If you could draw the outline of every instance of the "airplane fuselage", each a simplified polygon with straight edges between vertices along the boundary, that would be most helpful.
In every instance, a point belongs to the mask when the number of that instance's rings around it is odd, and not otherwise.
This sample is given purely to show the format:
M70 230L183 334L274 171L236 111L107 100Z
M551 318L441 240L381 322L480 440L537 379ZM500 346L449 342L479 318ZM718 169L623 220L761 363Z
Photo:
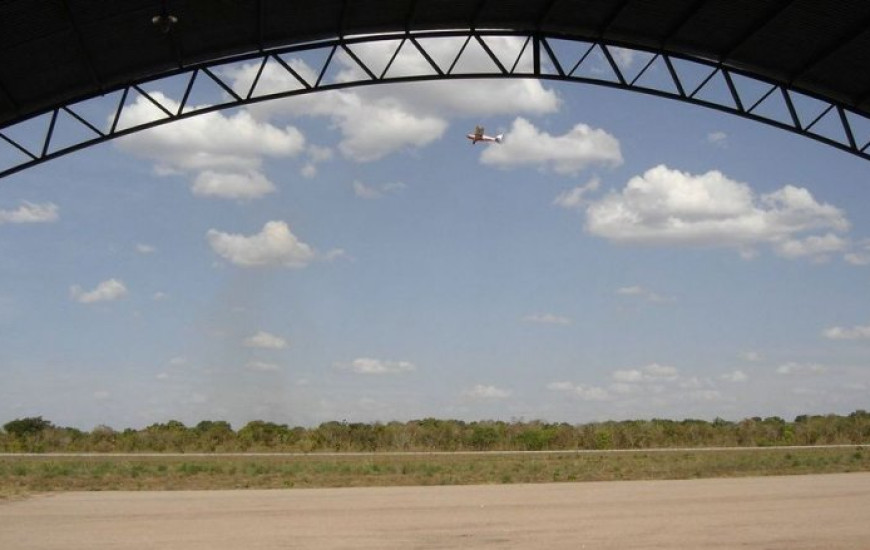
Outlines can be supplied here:
M473 134L467 134L467 138L472 141L472 144L475 144L480 141L483 142L501 143L501 136L493 136Z

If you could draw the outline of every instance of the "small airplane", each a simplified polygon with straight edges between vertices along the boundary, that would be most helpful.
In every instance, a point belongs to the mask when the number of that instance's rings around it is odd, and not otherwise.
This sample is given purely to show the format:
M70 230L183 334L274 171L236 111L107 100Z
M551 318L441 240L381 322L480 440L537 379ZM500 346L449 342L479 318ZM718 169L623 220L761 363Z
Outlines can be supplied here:
M476 126L474 132L474 133L469 134L468 133L466 137L471 140L473 145L477 143L478 141L494 143L502 143L504 134L499 134L495 136L491 136L485 135L483 126Z

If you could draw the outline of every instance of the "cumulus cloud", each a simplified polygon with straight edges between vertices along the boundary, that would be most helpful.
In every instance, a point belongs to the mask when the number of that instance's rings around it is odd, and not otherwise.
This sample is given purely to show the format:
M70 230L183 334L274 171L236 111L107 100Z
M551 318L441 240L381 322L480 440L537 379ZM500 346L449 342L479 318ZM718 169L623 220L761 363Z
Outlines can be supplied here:
M650 382L666 380L676 380L678 376L678 371L674 366L661 365L657 363L653 363L638 369L616 370L613 374L613 379L618 382L636 383L641 382Z
M567 325L571 323L571 319L569 317L558 315L551 313L537 313L524 316L523 320L527 322L542 324L548 324Z
M546 388L551 391L566 393L584 401L606 401L611 399L612 395L606 389L595 386L591 386L577 385L571 382L563 381L561 382L554 382L547 384Z
M756 351L747 351L739 354L740 358L744 360L752 362L756 362L760 361L762 357L760 353Z
M617 295L628 296L633 296L651 302L663 302L668 300L659 294L638 285L634 285L632 286L621 287L616 290Z
M707 141L712 144L719 147L723 148L727 148L728 144L728 138L727 134L721 131L716 131L708 134L707 137Z
M0 209L0 225L6 224L45 223L55 222L59 219L58 210L58 206L52 203L44 203L40 204L24 201L17 209L11 210Z
M774 245L776 250L782 257L791 258L811 257L820 260L826 259L830 253L841 252L847 249L848 243L846 240L832 233L828 233L821 236L812 235L803 239L790 239L779 242Z
M348 364L338 365L339 369L348 370L357 374L370 375L380 375L399 374L416 371L416 365L408 361L395 361L372 358L356 358Z
M255 334L245 339L243 344L247 347L266 349L284 349L288 347L286 339L264 331L260 331Z
M826 366L815 364L803 364L794 362L790 362L779 366L776 370L777 374L791 376L800 376L824 374L828 370Z
M423 147L443 136L448 126L446 117L454 115L490 116L507 113L543 114L558 110L559 100L554 91L544 88L540 80L525 80L409 83L351 90L336 90L269 102L251 107L250 111L263 120L278 116L306 116L327 117L342 136L338 149L346 157L360 162L373 161L400 150ZM279 64L270 62L260 74L255 96L301 88L302 84ZM433 73L431 66L410 43L406 43L391 64L390 75L424 75ZM384 65L398 46L399 41L380 41L375 43L350 46L358 57L373 67ZM343 83L369 79L361 67L342 50L333 59L337 71L334 82ZM427 42L426 49L437 63L448 62L462 46L464 39L446 38ZM247 87L260 69L259 64L251 63L229 69L226 74L231 79L236 90L247 92ZM482 49L467 48L459 71L478 70L492 66L492 62ZM286 62L310 85L317 80L320 67L313 68L302 59L287 57ZM490 47L499 55L522 47L522 40L514 37L490 40ZM303 169L309 177L317 172L315 165L310 163Z
M862 239L853 246L852 250L844 255L844 260L850 264L857 266L863 266L870 265L870 239Z
M836 326L824 330L823 335L827 338L833 340L870 340L870 325L857 325L849 328Z
M122 281L113 278L108 280L100 282L93 290L87 291L83 290L80 286L74 285L70 287L70 297L77 302L84 304L89 304L101 302L112 301L122 298L128 294L128 290Z
M548 390L583 401L606 401L623 410L650 410L649 406L659 410L665 407L671 407L678 403L701 403L728 400L728 396L724 394L717 388L716 381L711 377L702 377L694 375L683 375L676 367L654 363L639 368L615 370L611 374L611 383L603 385L580 384L568 381L551 382L546 386ZM745 382L748 378L742 371L735 371L719 376L719 379L733 383Z
M843 244L832 232L848 231L849 223L842 211L834 206L816 201L808 190L789 185L771 193L757 196L747 184L732 180L715 170L697 176L659 165L638 176L631 178L621 192L613 192L588 206L586 227L589 232L616 242L646 245L684 245L732 247L745 252L760 244L768 244L785 257L817 256L840 249ZM827 230L825 235L804 235L810 231Z
M306 149L307 162L303 167L300 172L303 177L312 178L317 175L318 169L318 165L333 158L333 152L331 148L314 145L309 145Z
M440 138L448 126L446 119L433 114L416 112L393 97L385 95L370 98L357 91L340 91L334 90L274 102L268 111L258 108L252 110L261 117L279 115L327 117L343 136L337 147L344 157L360 162L375 161L387 155L406 148L417 148L425 146ZM306 176L311 177L316 173L316 162L310 161L303 170Z
M125 152L154 161L158 174L194 174L192 190L196 195L224 198L257 198L274 191L275 187L260 171L264 157L284 157L297 155L305 149L305 137L293 126L281 128L255 119L249 112L243 110L228 116L220 112L211 112L132 134L118 140L117 146ZM167 117L162 111L144 97L139 97L135 102L124 109L120 122L122 128L145 123ZM154 99L172 111L177 111L179 104L159 92L152 92Z
M312 247L298 239L291 231L287 223L282 221L269 221L264 226L261 232L250 236L226 233L213 229L207 231L207 239L213 251L233 264L244 267L257 267L280 266L291 268L303 268L316 259L316 253Z
M387 194L395 193L407 187L404 183L398 182L389 183L378 186L373 186L367 185L357 179L352 183L352 187L356 196L365 199L375 199L380 198Z
M500 388L492 385L477 384L471 388L466 389L462 392L465 397L484 400L503 399L510 397L512 394L512 390Z
M553 204L566 209L579 210L587 204L586 195L597 190L600 186L600 180L597 178L593 178L584 185L579 186L566 190L561 193L554 199Z
M277 364L259 361L252 361L245 364L245 369L257 372L275 372L280 370L280 368Z
M234 173L228 172L217 172L207 169L196 176L191 187L193 194L198 196L226 198L231 199L252 199L261 197L276 190L275 185L261 173L255 170Z
M729 373L723 374L720 378L726 381L735 383L744 382L748 380L748 376L744 372L740 370L736 370Z
M550 169L559 174L575 174L594 164L617 166L623 162L618 140L604 130L592 128L584 124L575 125L566 135L554 136L539 130L525 118L516 117L502 144L487 147L481 155L481 163L506 168L530 165L546 170Z

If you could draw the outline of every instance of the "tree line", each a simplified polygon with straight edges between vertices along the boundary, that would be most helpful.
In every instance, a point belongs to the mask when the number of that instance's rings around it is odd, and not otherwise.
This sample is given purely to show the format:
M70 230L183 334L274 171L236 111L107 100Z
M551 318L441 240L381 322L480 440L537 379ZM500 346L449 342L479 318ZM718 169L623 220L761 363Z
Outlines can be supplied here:
M204 420L191 427L175 419L138 429L117 430L101 424L89 432L70 427L59 427L40 416L16 419L4 424L0 433L0 452L11 452L307 452L453 451L574 450L634 449L680 447L741 447L870 443L870 412L858 410L848 415L800 415L790 422L778 417L756 417L735 421L717 419L710 421L692 419L678 420L659 419L597 422L581 424L555 423L540 421L469 421L429 418L399 422L355 423L332 421L308 428L259 420L252 421L235 431L228 422Z

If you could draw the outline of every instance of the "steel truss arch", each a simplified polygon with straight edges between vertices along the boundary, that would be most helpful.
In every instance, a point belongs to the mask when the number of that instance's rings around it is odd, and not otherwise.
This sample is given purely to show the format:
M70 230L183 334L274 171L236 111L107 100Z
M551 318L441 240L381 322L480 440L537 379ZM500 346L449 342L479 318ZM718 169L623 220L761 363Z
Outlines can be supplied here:
M157 78L138 81L71 104L62 105L22 121L0 127L0 152L12 161L0 166L1 178L73 152L129 134L206 113L288 97L366 85L441 80L504 78L528 78L589 84L623 89L711 108L793 132L870 160L870 117L843 104L808 94L712 60L599 40L585 40L551 33L474 30L409 32L338 38L209 61L164 74ZM143 98L158 108L159 118L128 125L122 124L132 98ZM222 92L225 102L197 106L189 103L192 91L203 80ZM235 64L248 64L258 67L252 82L244 89L220 68ZM149 88L169 78L181 79L184 90L180 98L169 101ZM260 78L268 64L284 72L287 89L265 89ZM118 98L113 109L96 116L85 112L84 104L114 95ZM303 75L292 59L303 54L323 60L309 75ZM434 44L451 40L458 49L448 57L436 60ZM361 52L367 45L382 44L384 59L372 60ZM61 120L74 127L75 138L58 139L58 125ZM416 56L418 72L410 71L407 63L400 69L402 55ZM497 44L507 39L517 47L508 55ZM623 61L632 56L644 58L636 65ZM342 78L333 78L336 71L342 72ZM33 141L33 131L40 137Z

